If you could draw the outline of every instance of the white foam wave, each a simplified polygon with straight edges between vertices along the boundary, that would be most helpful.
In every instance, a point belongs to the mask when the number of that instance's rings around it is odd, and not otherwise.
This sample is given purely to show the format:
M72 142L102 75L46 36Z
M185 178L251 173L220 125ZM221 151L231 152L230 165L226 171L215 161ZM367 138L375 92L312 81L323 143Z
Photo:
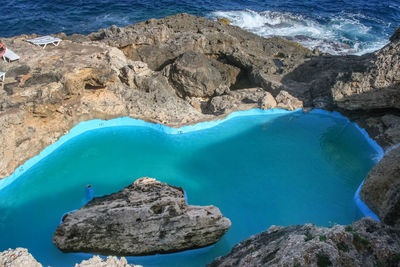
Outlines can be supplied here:
M216 11L211 14L211 18L222 17L227 17L232 23L232 24L264 37L281 36L298 42L311 49L319 49L320 51L336 55L347 54L354 54L359 55L375 51L387 44L387 40L379 39L371 33L371 28L365 25L360 22L360 15L356 14L341 14L335 17L328 18L310 18L302 15L285 12L266 11L262 12L257 12L250 10L244 10L240 11Z

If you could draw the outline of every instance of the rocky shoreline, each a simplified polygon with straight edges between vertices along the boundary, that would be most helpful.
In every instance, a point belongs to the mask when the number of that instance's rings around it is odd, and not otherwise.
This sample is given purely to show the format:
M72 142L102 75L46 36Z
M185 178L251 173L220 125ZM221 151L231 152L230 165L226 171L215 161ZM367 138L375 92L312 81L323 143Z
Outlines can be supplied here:
M279 38L265 39L235 27L186 14L180 14L158 20L151 20L122 28L113 27L88 35L57 35L64 39L60 46L42 49L23 40L35 36L21 36L3 39L6 44L21 56L21 60L10 63L0 62L0 69L7 72L4 87L0 94L0 141L3 145L0 149L0 178L7 177L19 166L57 140L79 122L97 118L106 119L127 116L175 127L217 119L234 111L256 108L320 108L338 111L360 124L385 149L400 142L399 128L400 122L397 92L399 69L398 55L399 43L396 33L390 44L375 53L362 56L330 56L311 51L296 43Z
M271 226L267 231L249 238L241 242L234 247L229 254L218 258L208 266L307 266L357 266L362 267L371 266L397 266L400 262L400 229L386 226L375 221L370 218L364 218L348 226L337 225L330 228L320 227L310 224L284 227L276 226Z
M27 249L23 248L18 248L14 249L9 249L0 253L0 266L5 267L43 267L43 265L36 261L33 256L29 253ZM80 263L75 264L75 267L143 267L140 265L128 264L126 258L122 257L121 258L113 257L101 258L98 256L94 256L88 260L84 260Z
M22 58L11 63L0 62L0 70L8 72L0 96L0 167L0 177L4 178L12 174L16 168L54 142L80 122L92 119L109 119L126 116L175 127L217 119L237 110L282 108L290 110L301 108L308 110L315 108L338 111L357 123L386 150L390 151L370 173L361 192L361 197L367 204L385 223L395 227L399 227L400 188L399 161L400 149L396 148L400 141L400 28L393 34L388 45L373 53L360 56L332 56L309 50L296 43L277 37L266 39L247 32L237 27L186 14L179 14L174 16L144 22L121 28L113 26L85 36L58 34L63 40L60 46L43 49L25 41L26 35L1 39Z

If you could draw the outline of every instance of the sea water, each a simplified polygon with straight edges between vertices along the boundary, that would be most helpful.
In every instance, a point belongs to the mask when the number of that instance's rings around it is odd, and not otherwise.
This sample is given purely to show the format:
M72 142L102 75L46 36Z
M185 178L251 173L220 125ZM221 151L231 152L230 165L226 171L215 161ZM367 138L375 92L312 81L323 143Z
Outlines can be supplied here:
M32 166L0 191L0 251L10 248L23 247L28 248L35 258L45 266L70 266L92 255L79 253L63 254L52 243L52 236L64 213L79 208L85 204L85 186L91 184L97 197L119 191L140 177L149 176L170 184L184 188L190 205L216 205L232 222L232 226L225 236L214 246L180 253L141 257L128 257L129 262L151 266L204 266L216 257L228 253L232 246L254 234L267 230L270 225L286 225L312 223L323 226L351 223L362 216L353 201L355 191L375 163L379 154L360 131L344 117L318 112L307 113L296 111L234 117L212 127L201 130L170 130L175 134L168 134L164 127L132 126L107 127L84 132L66 141L51 153Z
M50 34L59 32L87 34L112 25L124 26L153 18L158 18L183 12L214 19L218 16L228 17L233 24L265 37L276 36L281 36L295 40L312 49L317 48L324 52L335 54L362 54L376 50L385 45L396 27L400 27L400 0L289 0L212 0L184 0L180 1L170 0L155 1L151 0L86 0L54 1L42 0L7 0L1 2L0 15L0 36L11 36L34 33L41 34Z

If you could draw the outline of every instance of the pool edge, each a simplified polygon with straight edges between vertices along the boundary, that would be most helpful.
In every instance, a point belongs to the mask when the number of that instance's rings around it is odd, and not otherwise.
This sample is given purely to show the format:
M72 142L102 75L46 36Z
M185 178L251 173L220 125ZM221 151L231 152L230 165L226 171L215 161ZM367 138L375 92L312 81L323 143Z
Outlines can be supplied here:
M88 131L104 128L122 126L137 126L148 127L162 132L168 134L179 134L197 131L211 128L237 117L248 116L271 114L280 114L284 115L297 112L305 112L301 108L291 111L280 109L272 109L266 110L258 109L254 109L232 112L223 119L201 122L196 124L183 126L178 128L174 128L166 125L153 123L142 120L129 117L123 117L107 120L95 119L81 122L69 130L69 132L62 136L55 142L44 149L37 155L27 160L24 164L20 166L10 175L0 180L0 191L10 185L27 171L62 145L73 138ZM327 115L342 119L354 125L358 129L365 139L377 153L379 157L374 161L379 162L384 154L383 149L378 145L376 141L369 136L365 129L359 127L357 123L351 121L340 113L336 111L332 112L320 109L313 109L308 113ZM364 216L368 216L378 221L379 219L360 198L359 193L364 182L364 179L355 193L354 198L355 203Z

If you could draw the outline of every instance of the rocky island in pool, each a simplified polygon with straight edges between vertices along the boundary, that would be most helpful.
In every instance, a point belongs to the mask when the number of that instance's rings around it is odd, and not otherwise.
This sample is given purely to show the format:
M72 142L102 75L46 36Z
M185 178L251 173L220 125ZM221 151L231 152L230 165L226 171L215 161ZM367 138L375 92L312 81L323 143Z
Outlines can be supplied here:
M36 36L20 36L2 39L6 45L20 55L20 60L12 63L0 63L1 70L7 73L3 89L0 94L0 177L5 178L1 183L7 183L7 179L25 172L23 164L59 139L80 122L95 119L107 120L125 116L174 127L220 119L235 111L257 108L268 109L276 108L294 110L301 108L307 111L317 108L331 111L336 110L359 124L387 153L368 175L360 194L361 198L378 216L382 223L364 219L346 227L336 226L331 229L306 225L294 227L273 227L266 232L242 242L228 255L215 261L213 265L247 264L256 266L260 264L339 265L371 266L376 265L397 266L400 257L399 174L399 159L400 119L398 115L400 96L400 29L395 32L388 45L376 52L360 56L333 56L309 50L296 43L277 37L266 39L231 26L186 14L182 14L162 19L152 20L122 28L112 27L87 35L56 35L64 40L58 47L38 48L23 40ZM20 251L0 253L0 263L18 255L27 256ZM297 244L284 250L283 236ZM11 183L0 190L0 195L11 188L15 183ZM311 250L302 250L309 245Z

